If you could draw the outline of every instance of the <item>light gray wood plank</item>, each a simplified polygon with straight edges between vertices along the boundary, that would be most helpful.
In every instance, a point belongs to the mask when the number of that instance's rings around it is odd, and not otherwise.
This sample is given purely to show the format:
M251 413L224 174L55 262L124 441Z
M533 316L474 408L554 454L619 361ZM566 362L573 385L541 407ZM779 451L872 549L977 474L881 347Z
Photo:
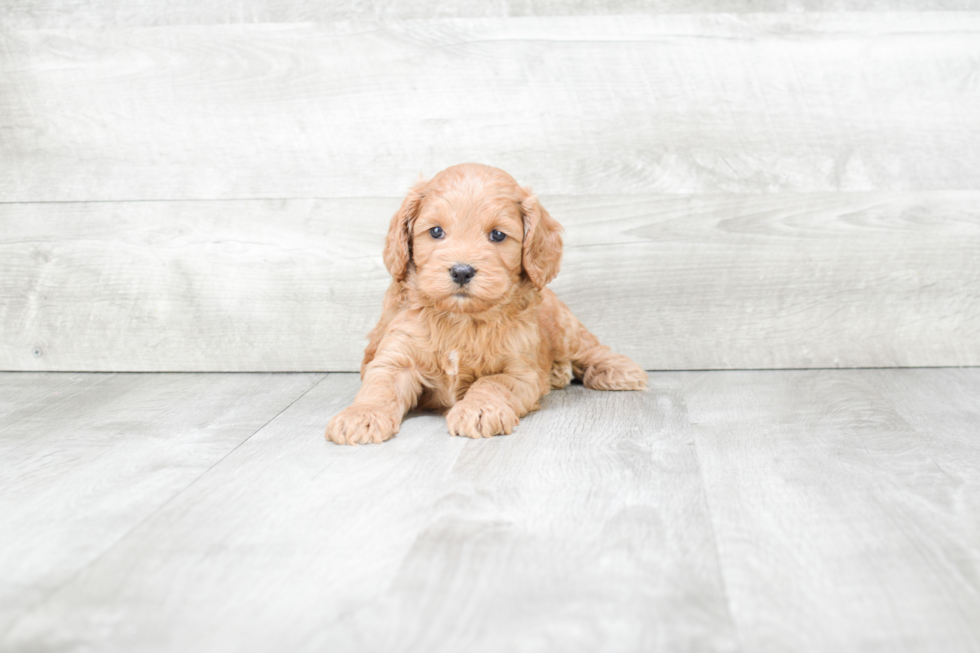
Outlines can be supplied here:
M544 204L566 229L564 269L551 287L601 339L651 369L769 368L960 365L980 362L980 192L936 192L693 196L543 196ZM0 368L19 370L150 370L297 371L358 369L367 334L377 318L389 279L380 258L384 233L400 198L384 199L34 204L5 205L0 227Z
M980 365L980 204L972 193L832 194L758 197L736 195L635 201L631 198L604 198L588 209L572 198L552 203L557 214L565 217L569 236L562 272L552 286L600 338L650 369L710 369Z
M959 545L974 552L963 564L957 563L963 573L967 573L970 563L980 566L975 544L980 540L980 476L977 472L980 455L980 370L973 368L958 369L868 370L861 371L861 377L888 401L898 415L921 435L919 444L927 454L929 460L942 475L944 482L931 488L924 483L919 483L918 491L928 494L941 513L953 510L964 514L958 527L946 531L949 537L963 537ZM974 575L972 584L975 592L980 593L980 579Z
M686 396L689 417L693 424L732 615L745 651L925 650L974 651L980 646L980 523L977 516L980 449L942 424L928 431L919 431L878 391L877 382L902 374L908 391L892 396L900 402L928 389L939 372L907 371L722 372L688 376ZM967 392L955 392L956 379L946 376L947 395L931 393L937 404L919 413L920 402L909 409L924 421L941 414L979 414L976 393L959 407ZM980 369L962 373L975 389L980 381Z
M122 375L0 373L0 546L0 634L98 559L134 528L193 484L205 472L312 386L322 375Z
M976 368L957 369L875 370L864 370L861 374L893 407L903 420L924 436L923 442L930 446L930 455L937 464L945 469L948 462L955 473L962 471L963 459L971 460L980 459L980 373ZM970 473L960 475L965 491L957 500L980 499L980 475ZM980 521L980 505L976 505L973 513Z
M340 641L344 650L455 651L551 650L556 651L730 651L738 649L722 587L700 474L676 377L655 375L649 393L597 393L576 385L545 397L542 411L523 420L514 437L469 444L446 480L445 494L433 508L433 519L417 539L386 593L371 605L344 615L336 624L339 633L325 632L318 641L325 646ZM379 619L391 627L376 628Z
M527 0L471 0L448 3L437 3L427 0L322 2L307 0L213 0L205 4L184 0L176 0L164 4L146 1L96 0L9 0L0 6L0 25L21 29L99 28L126 26L316 22L346 20L387 20L441 18L500 18L526 16L589 16L662 13L760 13L765 12L914 11L961 11L977 9L971 0L845 0L754 0L750 3L738 0L548 0L531 2Z
M980 149L980 85L975 83L980 52L980 12L873 13L526 17L378 22L3 31L0 47L0 201L350 197L397 196L412 175L472 159L498 165L544 194L767 192L977 189Z
M389 281L380 256L386 224L401 200L389 200L62 204L8 205L0 232L0 328L3 365L6 369L140 371L292 371L357 370L369 330L380 314L382 297Z
M355 449L331 446L320 439L324 421L353 398L357 376L332 374L196 481L0 635L3 650L198 651L303 650L736 650L755 651L920 650L973 651L980 643L980 531L975 428L980 416L980 369L661 373L652 375L649 393L594 393L577 386L555 393L509 437L480 442L449 438L441 416L411 416L392 443ZM181 384L193 397L202 393L197 379L242 378L186 375L101 376L0 374L0 400L9 396L0 424L28 433L63 432L67 414L82 424L115 379L132 379L130 398L146 394L161 378ZM68 407L32 418L28 404L62 392ZM139 424L119 422L118 449L133 445ZM149 409L158 416L184 394L171 390ZM24 437L17 444L49 452L51 442ZM201 401L180 411L201 417L213 412ZM4 454L0 471L24 467ZM105 402L91 412L116 412L119 402ZM251 376L271 383L283 376Z
M395 439L383 445L346 448L322 441L326 419L349 402L358 384L356 375L331 375L164 508L19 623L0 641L11 649L130 651L376 650L477 651L522 650L737 650L720 581L698 466L675 376L656 377L650 393L595 393L578 386L548 396L541 411L525 419L512 436L477 441L449 437L441 416L411 416Z

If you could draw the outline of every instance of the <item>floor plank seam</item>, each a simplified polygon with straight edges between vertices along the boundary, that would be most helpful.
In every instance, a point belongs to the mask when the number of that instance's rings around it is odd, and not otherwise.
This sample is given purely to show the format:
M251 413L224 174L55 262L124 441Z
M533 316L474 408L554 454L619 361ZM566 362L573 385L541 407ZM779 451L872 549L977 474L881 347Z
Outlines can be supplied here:
M708 515L709 528L716 565L719 571L719 579L727 613L737 648L741 652L745 651L741 638L738 625L734 617L734 612L725 576L725 570L719 548L713 512L703 469L700 448L696 434L692 434L693 438L694 450L698 473ZM690 421L688 416L688 425L693 426Z
M48 592L13 622L0 637L6 638L26 619L40 609L62 590L70 585L86 571L96 564L138 530L146 523L154 518L163 510L175 500L180 497L254 436L265 428L298 401L318 386L329 374L324 375L295 398L286 406L240 442L185 486L175 493L159 506L140 520L97 555Z

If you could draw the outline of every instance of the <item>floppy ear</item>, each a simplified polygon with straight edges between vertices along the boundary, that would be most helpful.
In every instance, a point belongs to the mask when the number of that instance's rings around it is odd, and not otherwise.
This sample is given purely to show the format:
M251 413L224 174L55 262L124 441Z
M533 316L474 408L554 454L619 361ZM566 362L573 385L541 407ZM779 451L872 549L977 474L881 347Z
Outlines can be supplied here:
M410 190L400 207L391 220L383 252L383 260L391 276L398 281L404 280L408 272L408 267L412 257L411 233L414 222L417 217L424 195L422 191L425 185L424 181L420 180Z
M521 209L524 225L524 235L522 261L524 269L530 279L538 289L544 288L559 273L562 251L561 225L551 217L532 193L527 188L528 196L521 203Z

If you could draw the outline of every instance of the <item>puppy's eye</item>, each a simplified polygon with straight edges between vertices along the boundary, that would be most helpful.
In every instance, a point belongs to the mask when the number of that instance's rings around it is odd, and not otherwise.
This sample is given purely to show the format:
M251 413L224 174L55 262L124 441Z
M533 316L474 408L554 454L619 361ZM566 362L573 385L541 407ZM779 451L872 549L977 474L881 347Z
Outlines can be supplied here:
M430 235L435 239L442 239L445 234L442 228L438 226L432 227L429 231Z
M490 234L490 240L494 242L502 242L506 238L506 234L498 230L493 230Z

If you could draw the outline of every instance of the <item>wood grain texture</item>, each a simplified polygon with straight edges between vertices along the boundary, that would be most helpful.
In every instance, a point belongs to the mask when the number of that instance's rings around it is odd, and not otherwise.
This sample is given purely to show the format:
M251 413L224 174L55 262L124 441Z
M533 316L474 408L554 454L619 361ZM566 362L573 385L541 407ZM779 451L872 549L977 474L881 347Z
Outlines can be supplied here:
M249 371L357 370L372 319L377 320L388 278L380 257L385 224L400 200L348 201L195 202L7 205L4 222L0 282L0 326L8 369L27 369Z
M976 9L976 3L970 0L754 0L750 3L740 0L463 0L435 5L431 0L350 0L325 3L312 0L213 0L205 4L187 0L174 0L165 4L143 0L9 0L0 5L0 26L21 29L104 28L132 26L275 23L421 19L434 18L499 18L533 16L588 16L675 13L703 13L826 12L967 11Z
M0 500L0 575L5 593L0 649L14 651L473 651L874 651L975 651L980 645L980 495L979 468L980 368L936 370L843 370L653 373L647 393L599 393L575 386L551 393L511 436L477 441L449 437L441 415L411 415L396 438L386 444L348 449L322 440L324 423L351 400L359 384L355 374L330 374L308 391L310 375L0 375L0 470L6 490ZM293 403L236 448L230 433L249 420L260 396ZM163 477L197 479L153 506L132 500ZM146 515L120 532L113 526L124 513ZM50 586L51 573L70 564L76 573Z
M595 393L578 386L549 395L541 411L525 419L513 436L480 441L448 437L444 417L425 415L409 417L396 439L382 446L340 447L322 440L326 419L350 401L358 385L357 375L331 375L256 434L11 629L0 642L12 650L194 651L346 651L655 650L732 651L737 649L720 580L697 460L674 381L654 382L650 393Z
M974 441L980 409L977 392L980 370L954 371L916 370L755 373L741 372L688 375L683 391L695 434L732 613L745 651L919 650L974 651L980 646L980 522L977 518L980 489L976 481L980 452ZM968 435L963 422L952 428L950 416L969 416L973 422ZM918 400L924 393L934 401Z
M734 651L738 648L719 576L698 464L677 384L669 376L654 379L649 393L597 393L576 385L542 400L542 411L523 419L514 437L468 444L444 482L444 494L433 508L434 518L418 537L388 589L369 609L355 610L336 623L336 631L322 636L319 642L349 650L450 651L552 650L557 651ZM377 629L378 619L389 627Z
M566 228L564 268L552 288L601 339L651 369L773 368L980 365L980 192L919 192L693 196L543 196L544 205ZM12 370L357 371L368 332L376 320L389 279L380 257L387 222L400 199L330 200L20 204L3 206L0 230L0 367Z
M102 557L137 526L192 485L209 469L262 427L322 377L318 375L184 375L0 374L0 551L0 634L6 631Z
M389 23L361 22L2 31L0 47L0 202L347 197L392 197L402 192L408 175L474 159L500 166L545 194L684 193L977 189L980 164L979 12L874 13L816 14L713 14L410 20Z

